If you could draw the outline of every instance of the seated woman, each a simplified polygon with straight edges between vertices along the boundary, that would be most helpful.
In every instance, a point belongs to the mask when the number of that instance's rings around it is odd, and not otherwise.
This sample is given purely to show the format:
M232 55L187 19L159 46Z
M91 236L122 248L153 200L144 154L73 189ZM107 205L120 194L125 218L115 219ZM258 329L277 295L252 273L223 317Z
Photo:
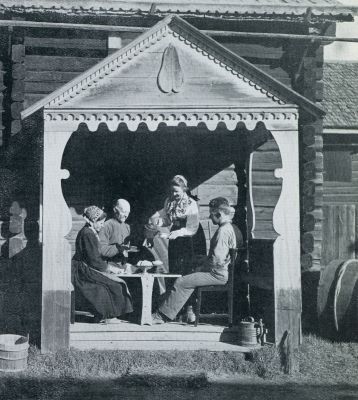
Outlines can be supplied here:
M72 260L72 281L76 292L81 294L89 304L97 322L104 322L108 318L118 317L124 314L131 313L133 310L131 297L124 281L123 282L111 280L105 273L110 272L110 268L107 264L101 257L99 250L99 242L98 233L103 226L106 215L101 209L95 206L90 206L84 210L85 225L79 232L76 239L76 250Z
M187 180L181 175L175 175L170 183L169 190L169 196L166 198L163 209L152 216L149 222L146 226L146 238L152 238L158 232L160 227L167 227L171 229L168 235L163 234L159 236L169 239L168 251L169 265L169 273L185 274L191 272L194 253L194 249L193 236L197 233L199 226L199 212L195 197L190 196Z

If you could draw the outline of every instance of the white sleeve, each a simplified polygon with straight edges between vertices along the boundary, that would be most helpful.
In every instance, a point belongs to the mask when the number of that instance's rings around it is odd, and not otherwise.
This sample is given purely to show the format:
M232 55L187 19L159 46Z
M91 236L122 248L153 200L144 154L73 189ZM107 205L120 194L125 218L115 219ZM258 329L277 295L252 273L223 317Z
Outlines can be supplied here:
M187 210L186 216L187 218L186 222L186 226L176 231L179 236L193 236L197 231L199 227L199 212L197 204L194 200L190 205Z

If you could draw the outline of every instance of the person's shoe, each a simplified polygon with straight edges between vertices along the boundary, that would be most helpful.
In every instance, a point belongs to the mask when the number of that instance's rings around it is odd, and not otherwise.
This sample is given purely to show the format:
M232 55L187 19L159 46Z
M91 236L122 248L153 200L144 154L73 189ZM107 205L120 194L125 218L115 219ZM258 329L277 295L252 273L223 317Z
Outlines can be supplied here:
M153 326L155 324L164 324L165 322L165 321L161 315L157 312L156 312L152 314L152 322Z
M107 319L106 319L99 315L95 315L94 319L93 320L94 323L105 324L107 323Z
M107 324L113 324L120 323L120 320L116 318L109 318L107 319L106 320Z

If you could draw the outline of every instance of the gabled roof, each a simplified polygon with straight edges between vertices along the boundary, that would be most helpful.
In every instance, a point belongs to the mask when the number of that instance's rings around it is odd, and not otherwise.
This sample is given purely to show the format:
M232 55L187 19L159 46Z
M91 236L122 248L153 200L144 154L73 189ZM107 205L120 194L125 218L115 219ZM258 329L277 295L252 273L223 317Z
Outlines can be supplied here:
M324 120L324 126L328 128L358 128L358 63L325 63L323 76L324 90L322 105L326 112Z
M232 73L252 87L281 104L287 103L296 105L315 115L323 115L324 111L317 105L270 76L249 62L240 57L177 16L168 16L153 27L138 37L129 44L106 58L68 83L26 109L21 113L23 119L41 108L66 108L66 101L74 105L74 99L80 97L87 88L97 85L99 81L103 81L109 76L119 70L125 64L129 66L133 59L153 43L160 39L160 34L169 29L190 44L194 43L201 52L206 54L212 62L219 65L224 69ZM137 97L140 98L140 92Z
M130 0L105 0L101 1L93 0L59 0L55 1L45 0L2 0L0 6L0 10L7 10L35 12L44 11L80 14L90 13L109 14L133 14L137 13L144 14L157 14L162 16L168 14L189 15L224 15L225 17L250 16L270 16L275 19L278 16L301 16L306 14L307 8L311 8L313 16L320 17L333 17L346 16L351 14L350 10L342 5L338 0L226 0L222 1L212 0L159 0L154 2L151 0L128 1Z

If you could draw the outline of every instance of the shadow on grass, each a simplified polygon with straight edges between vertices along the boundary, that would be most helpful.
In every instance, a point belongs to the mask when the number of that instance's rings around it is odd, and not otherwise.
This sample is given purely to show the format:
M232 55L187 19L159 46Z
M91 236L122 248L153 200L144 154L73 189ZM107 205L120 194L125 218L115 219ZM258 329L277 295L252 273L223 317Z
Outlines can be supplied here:
M283 383L270 383L263 380L244 378L218 383L209 383L204 374L189 375L165 376L158 374L140 374L136 373L117 379L94 379L88 380L61 378L57 379L35 378L24 378L13 376L6 376L0 377L0 391L3 399L13 400L21 399L54 400L63 399L70 400L74 399L95 400L109 399L113 400L132 399L142 399L151 400L168 398L173 399L217 399L226 400L238 398L242 400L268 399L283 400L293 398L297 400L312 400L316 399L335 400L345 400L358 398L357 392L358 386L354 385L339 385Z

